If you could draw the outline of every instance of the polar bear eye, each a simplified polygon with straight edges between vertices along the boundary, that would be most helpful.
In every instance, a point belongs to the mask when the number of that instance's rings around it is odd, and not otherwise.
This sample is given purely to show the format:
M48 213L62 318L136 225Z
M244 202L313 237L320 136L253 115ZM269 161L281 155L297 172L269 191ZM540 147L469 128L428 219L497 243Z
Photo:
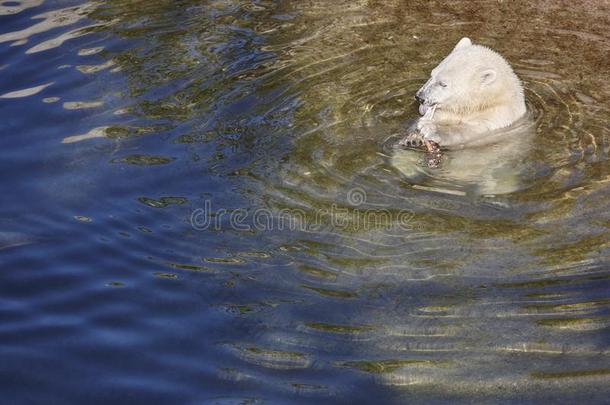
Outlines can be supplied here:
M444 88L447 87L447 83L443 81L439 81L438 84L442 87Z

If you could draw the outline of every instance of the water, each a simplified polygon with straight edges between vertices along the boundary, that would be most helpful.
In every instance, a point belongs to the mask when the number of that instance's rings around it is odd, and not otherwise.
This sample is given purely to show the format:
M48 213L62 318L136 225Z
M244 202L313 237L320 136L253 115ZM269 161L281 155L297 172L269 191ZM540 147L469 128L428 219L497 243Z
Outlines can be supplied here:
M2 176L0 227L0 382L6 403L130 403L443 402L605 402L610 394L609 148L610 78L609 2L452 2L447 4L395 1L114 1L102 2L24 0L0 2L0 168ZM427 168L419 154L390 149L391 137L418 115L413 95L432 69L463 35L498 50L509 60L523 81L532 120L526 136L493 147L451 152L437 169Z

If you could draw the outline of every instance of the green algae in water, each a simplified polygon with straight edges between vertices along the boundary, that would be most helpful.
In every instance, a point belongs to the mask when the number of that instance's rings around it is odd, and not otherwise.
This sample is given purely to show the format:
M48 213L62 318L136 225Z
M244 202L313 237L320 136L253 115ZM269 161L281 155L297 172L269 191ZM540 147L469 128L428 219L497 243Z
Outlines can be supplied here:
M239 304L227 304L222 306L230 313L240 315L244 315L252 313L256 313L271 309L277 307L278 303L264 302L259 303Z
M138 200L141 203L153 208L165 208L170 205L184 205L189 201L185 198L181 197L169 197L162 197L157 200L152 198L146 197L139 197Z
M132 137L136 137L145 135L157 132L162 132L168 129L167 127L159 125L157 126L151 125L149 126L110 126L105 129L105 134L108 139L120 140Z
M303 369L309 367L311 363L311 359L309 355L294 351L288 351L269 349L263 349L255 346L241 347L235 347L238 351L240 357L244 360L250 363L267 368L288 370L291 369Z
M230 306L230 309L238 310L239 314L244 315L253 312L254 310L253 308L247 305L233 305L235 306Z
M242 252L238 253L238 256L245 257L259 258L264 259L269 258L272 256L268 253L264 252Z
M112 287L124 287L125 285L125 283L118 281L112 281L108 283L107 286Z
M589 377L602 376L606 376L610 375L610 368L602 368L600 369L595 369L575 371L551 372L534 372L530 373L530 376L535 379L552 379L575 378Z
M124 138L128 136L129 134L129 129L124 127L114 126L105 129L105 133L108 138L113 139Z
M357 294L352 292L341 290L326 289L322 288L303 285L303 288L310 289L308 290L314 291L321 295L338 298L352 298L357 297Z
M351 257L332 257L328 259L329 263L337 266L346 267L357 267L379 265L387 262L387 259L381 258L373 258Z
M208 267L190 264L178 263L168 263L166 264L172 268L179 270L183 270L199 272L204 272L209 273L214 272L214 270Z
M298 267L299 272L300 271L316 277L335 280L337 278L337 274L334 273L330 271L311 266L305 265L303 265Z
M212 132L202 134L184 134L177 137L172 143L181 144L204 143L212 141L215 138L216 134Z
M203 258L204 263L205 262L217 264L236 265L241 265L246 263L246 261L242 259L236 258Z
M274 356L281 357L288 357L300 359L304 359L306 356L302 353L291 351L284 351L269 349L263 349L256 347L248 347L243 350L253 353L267 356L276 357Z
M311 323L305 323L305 326L312 329L333 333L344 334L355 334L370 331L374 329L373 327L369 326L360 326L342 325L322 323L313 322Z
M171 163L175 159L162 156L144 155L139 154L135 154L120 158L111 160L112 163L118 163L129 164L133 165L146 166L163 165Z
M585 302L567 303L557 304L547 303L527 305L522 306L524 309L533 310L547 310L566 311L588 309L596 308L597 307L610 305L610 299L602 299L604 300L589 301Z
M291 383L291 386L297 390L302 391L314 391L327 390L328 388L327 386L323 385L314 384L298 383Z
M564 328L584 326L598 324L602 324L606 321L610 320L610 317L598 316L600 317L594 317L578 318L574 317L564 318L542 319L536 321L537 325L544 326Z
M171 273L159 272L152 273L155 277L172 279L176 279L179 277L175 274Z
M367 373L378 374L391 373L407 366L426 366L441 367L446 366L451 363L450 361L436 360L393 360L365 361L350 361L337 363L338 366L343 367L354 368Z

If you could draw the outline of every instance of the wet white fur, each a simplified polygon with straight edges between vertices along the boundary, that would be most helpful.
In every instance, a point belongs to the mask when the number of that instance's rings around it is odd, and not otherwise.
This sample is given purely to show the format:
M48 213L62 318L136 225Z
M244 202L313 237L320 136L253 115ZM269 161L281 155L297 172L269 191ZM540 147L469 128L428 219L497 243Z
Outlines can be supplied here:
M462 38L452 52L432 71L430 79L417 93L429 106L425 115L418 120L417 127L425 139L434 141L445 146L463 145L473 141L477 141L487 133L511 125L525 114L526 109L522 85L518 78L504 58L496 52L486 47L474 44L467 38Z

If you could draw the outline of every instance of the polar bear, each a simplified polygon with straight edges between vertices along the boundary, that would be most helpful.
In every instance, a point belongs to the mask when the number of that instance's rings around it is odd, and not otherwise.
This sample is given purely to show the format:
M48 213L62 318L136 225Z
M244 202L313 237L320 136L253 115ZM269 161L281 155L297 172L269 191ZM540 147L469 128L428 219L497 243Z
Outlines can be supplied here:
M484 142L494 131L511 125L525 115L526 111L523 89L520 81L504 58L496 52L484 46L473 44L470 39L465 37L460 40L452 51L437 67L432 70L430 79L418 90L415 97L419 103L419 112L422 116L410 130L408 135L398 143L402 146L418 146L424 144L430 149L430 145L453 148Z

